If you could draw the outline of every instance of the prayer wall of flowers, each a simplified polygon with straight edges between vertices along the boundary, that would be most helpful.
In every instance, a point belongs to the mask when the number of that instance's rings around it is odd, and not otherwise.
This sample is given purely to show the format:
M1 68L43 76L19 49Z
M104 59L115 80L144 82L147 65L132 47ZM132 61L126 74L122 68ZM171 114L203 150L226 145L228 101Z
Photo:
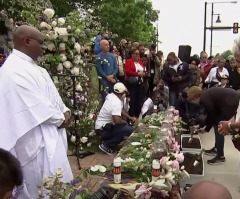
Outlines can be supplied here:
M96 140L94 140L95 134L93 130L94 125L95 115L99 105L98 95L96 91L96 84L94 87L93 83L97 81L93 75L95 68L93 64L93 58L91 52L91 46L93 42L93 36L97 33L94 28L90 30L88 27L99 27L99 24L90 20L92 19L91 13L83 10L76 10L64 17L58 17L54 15L55 13L53 9L48 8L43 11L43 16L38 28L45 35L44 50L44 55L38 60L40 65L48 70L66 106L70 108L72 112L73 118L68 131L68 139L73 143L80 142L81 148L86 147L90 149Z

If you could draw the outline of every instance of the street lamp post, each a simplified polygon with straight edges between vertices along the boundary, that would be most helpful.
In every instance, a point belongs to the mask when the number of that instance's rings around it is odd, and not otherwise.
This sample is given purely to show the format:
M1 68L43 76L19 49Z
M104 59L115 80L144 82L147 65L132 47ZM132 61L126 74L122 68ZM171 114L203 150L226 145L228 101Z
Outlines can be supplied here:
M207 24L206 26L207 22L207 4L212 4L211 19L211 29L210 27L211 33L211 40L210 42L211 44L209 45L212 46L212 39L213 35L212 30L213 32L213 18L214 12L213 10L214 4L226 3L230 3L235 4L238 2L236 1L225 1L221 2L205 2L204 13L204 30L203 45L203 51L206 51L206 36ZM220 22L219 17L217 21ZM212 51L211 47L210 47L210 51ZM209 53L212 54L212 52Z

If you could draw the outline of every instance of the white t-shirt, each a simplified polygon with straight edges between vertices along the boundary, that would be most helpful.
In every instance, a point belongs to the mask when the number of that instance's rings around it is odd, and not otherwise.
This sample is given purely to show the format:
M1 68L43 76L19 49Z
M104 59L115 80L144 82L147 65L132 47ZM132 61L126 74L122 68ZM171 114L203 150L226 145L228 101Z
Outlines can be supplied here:
M153 102L151 98L148 98L144 103L142 108L141 111L141 115L139 116L141 116L147 112L148 110L154 106Z
M122 111L123 107L123 104L121 100L113 93L107 95L104 103L97 118L95 125L95 129L101 129L105 124L113 122L112 117L114 115L121 116Z
M205 83L215 82L219 82L217 78L216 79L216 75L218 67L215 67L211 69L208 76L207 77L205 81ZM225 76L229 76L228 70L225 68L223 68L221 73L219 70L219 74L222 76L227 75Z

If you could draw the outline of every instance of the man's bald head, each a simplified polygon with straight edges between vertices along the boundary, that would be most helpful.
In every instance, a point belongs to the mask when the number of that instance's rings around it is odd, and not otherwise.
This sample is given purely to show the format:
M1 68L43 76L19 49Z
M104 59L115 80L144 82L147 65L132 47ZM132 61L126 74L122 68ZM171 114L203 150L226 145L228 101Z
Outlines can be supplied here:
M100 41L100 45L103 53L107 53L109 50L110 46L109 45L109 41L104 39Z
M185 199L232 199L232 197L230 193L227 188L222 185L215 182L206 181L202 181L194 185L185 193L184 198Z
M42 55L42 47L41 45L43 44L44 36L40 31L33 27L26 25L22 25L16 29L13 35L14 48L26 54L35 60L40 56Z

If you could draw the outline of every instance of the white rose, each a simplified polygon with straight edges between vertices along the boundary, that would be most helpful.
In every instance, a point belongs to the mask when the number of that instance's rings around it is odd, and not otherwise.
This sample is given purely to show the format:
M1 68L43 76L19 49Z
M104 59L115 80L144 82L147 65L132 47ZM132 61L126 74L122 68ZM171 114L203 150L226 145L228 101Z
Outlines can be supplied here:
M76 56L75 57L73 63L74 63L78 65L80 63L81 57L80 55Z
M60 83L59 82L58 77L54 76L56 77L53 77L53 80L54 84Z
M63 70L63 64L61 63L59 63L57 69L57 71L62 72Z
M47 49L51 51L55 51L56 49L56 48L54 43L50 43L47 45Z
M83 90L81 85L80 84L79 82L76 86L76 91L78 91L82 92Z
M74 48L79 54L81 50L81 47L79 43L75 43Z
M52 28L52 26L48 24L47 24L46 28L49 30L53 29Z
M73 136L72 134L70 141L71 139L71 142L75 143L76 141L76 136Z
M78 67L74 67L71 71L72 74L75 75L79 75L80 73L80 69Z
M56 29L58 34L61 36L65 36L68 35L67 29L65 28L60 28Z
M63 61L63 66L68 69L70 69L72 67L72 63L69 61L65 61L64 63Z
M66 46L65 43L60 43L59 45L59 49L60 51L64 51L66 49L65 46Z
M71 26L69 24L67 27L68 30L71 30Z
M90 137L94 137L96 134L94 130L93 130L91 131L90 131L89 135Z
M85 143L89 140L88 139L87 137L83 137L79 140L83 143Z
M81 116L83 115L83 112L82 111L78 111L78 115Z
M91 166L90 170L94 172L98 171L99 170L99 166L101 165L94 165L96 166Z
M50 19L54 16L55 12L53 9L48 8L46 9L45 9L43 13L45 14L43 15L46 15L48 19Z
M81 65L85 62L81 59L79 63L80 63Z
M57 22L55 21L54 22L53 20L52 25L54 28L57 24Z
M45 28L49 25L45 22L41 22L40 25L41 28Z
M61 26L65 24L65 19L63 18L58 18L58 24Z
M51 31L49 35L49 39L52 40L53 40L57 39L58 35L56 32Z
M89 147L90 148L92 144L90 141L87 145L87 147Z
M67 58L65 54L60 54L61 61L64 62L68 59Z

